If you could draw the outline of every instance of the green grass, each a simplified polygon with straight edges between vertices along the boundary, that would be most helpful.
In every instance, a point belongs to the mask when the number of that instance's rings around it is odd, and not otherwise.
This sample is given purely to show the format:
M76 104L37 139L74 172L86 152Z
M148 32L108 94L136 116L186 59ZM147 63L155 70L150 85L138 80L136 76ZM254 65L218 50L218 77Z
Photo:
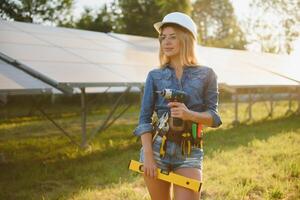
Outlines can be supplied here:
M133 159L138 159L140 144L132 134L138 119L138 107L132 107L127 114L120 119L111 128L96 136L93 141L87 149L82 150L71 144L68 139L64 136L47 121L38 116L24 117L24 116L0 120L0 199L10 200L21 199L43 199L80 200L99 199L103 200L128 199L133 200L150 199L141 176L127 170L128 160ZM220 111L224 124L220 129L206 129L205 143L203 199L215 200L222 199L234 200L275 199L300 199L300 115L286 114L287 102L281 102L276 105L273 118L267 118L266 111L261 103L254 104L253 113L254 119L247 122L246 105L241 105L240 116L243 123L235 127L230 124L233 118L233 104L220 105ZM80 118L75 110L80 108L71 108L63 113L53 115L56 121L68 130L76 140L80 141ZM109 108L102 108L91 111L89 118L88 129L90 133L103 119ZM296 110L296 102L291 109Z

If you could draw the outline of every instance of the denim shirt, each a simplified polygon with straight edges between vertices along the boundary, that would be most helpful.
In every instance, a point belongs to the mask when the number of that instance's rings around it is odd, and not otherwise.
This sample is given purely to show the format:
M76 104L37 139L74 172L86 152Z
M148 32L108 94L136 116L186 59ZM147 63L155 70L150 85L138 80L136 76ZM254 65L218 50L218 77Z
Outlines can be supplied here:
M162 114L170 109L167 105L168 101L154 91L160 91L164 89L173 89L182 90L187 93L188 96L184 102L188 109L198 112L208 111L212 115L213 121L212 127L219 127L222 123L217 109L218 105L218 92L217 77L215 73L211 68L204 66L189 66L184 68L182 76L180 80L177 79L174 69L167 65L163 68L155 69L149 72L146 80L139 119L139 123L133 133L137 136L140 136L145 133L152 132L154 128L152 125L152 117L154 110L160 118Z

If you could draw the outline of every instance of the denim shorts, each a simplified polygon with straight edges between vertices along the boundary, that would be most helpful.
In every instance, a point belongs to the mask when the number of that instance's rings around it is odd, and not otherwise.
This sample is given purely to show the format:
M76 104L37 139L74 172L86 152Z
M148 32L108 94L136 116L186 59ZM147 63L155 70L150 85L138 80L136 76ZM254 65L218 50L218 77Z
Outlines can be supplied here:
M174 171L180 168L197 168L201 170L202 168L203 157L204 153L203 154L203 149L195 147L192 147L190 155L183 155L181 150L181 146L180 145L176 143L171 141L167 141L166 145L166 152L164 157L160 157L160 153L159 153L162 140L162 136L157 136L154 141L152 146L153 150L154 159L155 159L158 169L159 168L166 171ZM139 161L143 163L144 161L144 155L143 148L141 148L140 153L140 157Z

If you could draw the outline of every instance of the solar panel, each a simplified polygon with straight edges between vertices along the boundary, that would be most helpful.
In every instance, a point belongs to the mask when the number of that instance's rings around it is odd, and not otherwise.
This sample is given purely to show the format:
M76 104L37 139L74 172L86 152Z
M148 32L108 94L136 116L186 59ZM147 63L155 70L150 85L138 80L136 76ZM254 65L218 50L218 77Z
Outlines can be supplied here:
M127 88L128 87L89 87L91 88L86 88L86 93L91 93L89 94L94 93L120 93L124 92ZM140 88L136 87L132 87L130 90L131 93L136 92L134 93L141 92ZM75 90L75 93L81 93L81 91L79 90Z
M287 86L291 85L293 86L298 85L296 81L290 80L279 75L274 74L258 68L252 63L248 61L256 61L257 56L253 53L245 51L241 51L228 49L215 48L198 46L197 49L198 56L200 63L211 67L215 70L218 75L220 84L224 84L228 85L232 87L251 87L255 86L259 87L266 86L280 86L284 85ZM151 38L142 39L145 37L133 36L121 34L109 33L113 36L120 39L121 41L125 41L137 46L146 48L151 49L159 49L159 44L157 39ZM264 56L264 54L260 54L261 60L262 62L257 64L263 65L265 63L272 63L271 59ZM281 61L280 66L284 65ZM287 68L292 65L289 65Z
M139 85L145 80L147 73L158 59L148 59L154 56L148 52L141 52L128 43L122 42L107 35L107 34L61 28L45 27L41 27L31 24L4 22L15 28L15 32L20 32L24 34L19 36L25 38L21 41L26 41L26 45L22 42L17 43L4 39L1 41L0 51L4 54L15 59L38 72L45 75L59 83L63 83L75 87L82 87L113 86L113 85L120 86L131 84ZM8 37L8 31L0 31L1 36ZM41 41L41 44L35 41ZM55 31L57 28L57 35ZM150 66L152 60L154 61Z
M14 30L8 30L2 29L2 25L1 28L1 33L0 42L4 44L20 44L27 45L25 44L38 45L48 45L47 43L37 39L30 35L26 33L22 32L17 32Z
M12 22L8 22L4 20L0 19L1 29L0 30L4 31L5 30L12 30L10 31L16 30L10 26L10 25L8 24Z
M234 87L251 87L255 86L259 87L266 86L295 86L300 85L294 81L275 74L270 73L264 70L259 69L248 60L255 60L257 57L252 57L244 58L250 52L225 49L211 48L205 47L198 47L198 56L200 61L209 66L213 66L213 68L216 72L218 76L219 83L228 85Z
M0 51L4 54L21 62L24 61L44 61L45 63L49 61L50 62L60 62L64 63L71 62L79 62L83 63L84 61L76 56L69 53L60 48L51 46L28 45L16 44L6 43L2 43L0 47Z
M0 52L22 63L31 70L37 73L42 74L58 84L62 84L73 87L86 87L137 86L143 84L149 71L159 65L158 58L159 43L157 39L152 38L112 33L107 34L96 32L45 26L16 22L0 21ZM249 52L205 47L200 47L197 49L200 63L205 60L207 65L213 68L218 75L220 83L231 87L276 86L280 85L289 86L299 85L298 76L293 76L295 70L290 73L285 70L281 71L283 62L271 62L272 58L267 57L263 54L256 55Z
M32 94L45 93L49 93L51 92L53 88L47 84L46 84L22 71L16 68L1 60L0 61L0 93L3 94Z
M159 45L160 47L158 40L155 38L144 37L138 36L129 35L123 34L113 33L109 33L109 35L122 41L133 45L139 49L140 50L153 52L157 52L158 54Z
M20 22L15 22L10 21L0 20L1 26L1 30L3 25L3 27L7 27L9 29L17 30L21 32L33 33L38 34L52 34L64 36L68 37L72 37L65 31L67 29L65 28L61 28L57 29L57 27L51 26L44 26L36 24Z
M279 55L266 53L260 54L252 52L249 52L249 54L243 56L248 56L244 59L247 59L249 63L256 67L264 70L292 80L296 81L300 84L300 66L299 57L286 55ZM255 59L248 58L250 57L250 56Z
M73 86L74 87L81 87L83 86L88 87L105 86L109 85L110 86L115 86L126 85L128 81L124 78L99 66L86 63L54 62L27 61L23 61L26 65L30 66L36 70L43 73L50 77L51 77L59 83Z
M48 43L48 45L60 47L65 48L74 48L83 49L102 50L106 50L106 48L100 45L99 45L92 41L88 39L77 37L63 37L54 35L46 34L42 35L39 35L38 38L39 39Z

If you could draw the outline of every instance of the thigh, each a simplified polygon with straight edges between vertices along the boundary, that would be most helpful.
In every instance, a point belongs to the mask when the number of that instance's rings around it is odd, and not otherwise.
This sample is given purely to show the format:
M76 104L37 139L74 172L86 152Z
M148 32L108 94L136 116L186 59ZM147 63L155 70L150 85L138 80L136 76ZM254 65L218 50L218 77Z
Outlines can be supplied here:
M174 190L174 194L175 200L187 200L185 199L194 200L199 200L200 198L200 192L196 192L186 188L175 185L173 185ZM180 168L176 170L175 169L175 173L186 177L195 179L201 181L202 179L202 173L200 169L194 168Z
M167 182L162 180L152 178L145 176L143 176L147 187L150 194L152 200L170 200L170 183Z
M169 156L161 157L160 154L160 147L162 140L161 136L157 136L154 141L152 145L154 159L156 162L157 167L162 170L169 171L170 169L170 160ZM140 150L140 157L139 162L144 163L144 153L143 146Z

